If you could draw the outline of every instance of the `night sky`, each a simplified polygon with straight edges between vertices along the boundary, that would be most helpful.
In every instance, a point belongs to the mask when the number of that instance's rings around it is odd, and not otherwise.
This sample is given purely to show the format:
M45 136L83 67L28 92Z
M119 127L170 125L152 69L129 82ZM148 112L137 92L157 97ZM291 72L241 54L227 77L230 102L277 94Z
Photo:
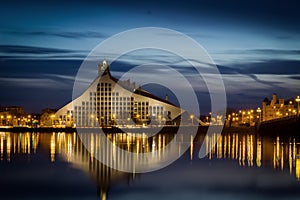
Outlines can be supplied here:
M225 2L221 1L122 1L53 1L49 2L39 1L12 1L1 3L0 12L0 104L4 106L13 105L24 106L26 112L39 112L44 108L59 108L71 100L74 79L82 61L94 47L110 36L129 29L143 27L160 27L172 29L186 34L202 45L208 52L222 73L227 95L228 107L237 108L259 106L264 97L270 97L275 91L280 97L289 98L300 94L300 17L299 13L300 3L296 1L229 1ZM128 57L121 65L128 66L135 64L135 56ZM113 74L124 71L115 63L111 68ZM199 96L206 91L199 90ZM158 89L157 95L163 96Z

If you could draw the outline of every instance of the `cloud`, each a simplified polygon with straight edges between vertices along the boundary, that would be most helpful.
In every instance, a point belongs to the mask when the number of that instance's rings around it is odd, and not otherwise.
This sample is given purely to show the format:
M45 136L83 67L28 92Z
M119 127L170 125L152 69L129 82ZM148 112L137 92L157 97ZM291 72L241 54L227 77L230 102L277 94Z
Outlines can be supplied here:
M58 53L70 53L75 51L73 50L60 49L54 48L38 47L32 46L14 45L0 45L0 53L10 53L27 54L41 54Z
M39 47L35 46L15 45L0 45L0 58L3 59L28 59L33 58L46 59L50 59L73 58L77 58L82 59L86 56L87 52L87 51L80 50L62 49L57 48Z
M300 80L300 76L289 76L290 79L299 80Z
M246 53L254 53L261 54L259 53L270 54L278 54L295 55L300 55L300 50L288 49L249 49L251 50L246 50L245 54Z
M75 80L75 77L70 75L66 75L56 74L44 74L44 76L53 77L51 78L56 78L64 80L68 80L73 81Z
M242 55L257 54L261 55L260 54L264 55L266 54L271 55L269 54L276 55L300 55L300 49L233 49L229 50L224 50L216 53L225 54L231 54Z
M33 36L49 36L58 37L75 39L86 38L105 38L108 36L105 34L100 32L92 31L79 32L65 31L27 31L29 32L21 31L9 31L6 33L18 35Z
M0 83L6 85L6 87L26 88L30 88L49 89L60 89L58 90L65 89L69 89L72 84L64 81L53 78L51 78L53 79L44 77L37 78L39 77L31 78L33 77L28 78L12 77L1 77L0 79Z
M296 60L276 59L271 59L267 60L263 60L259 62L247 62L235 64L231 64L231 68L239 70L242 72L250 74L300 74L300 67L299 69L300 64L300 60Z
M263 63L269 62L273 60L282 62L283 61L300 61L300 49L231 49L229 50L224 50L212 52L212 56L214 57L216 62L223 65L225 65L224 64L232 66L231 65L241 64L243 65L249 63L260 63L265 62Z

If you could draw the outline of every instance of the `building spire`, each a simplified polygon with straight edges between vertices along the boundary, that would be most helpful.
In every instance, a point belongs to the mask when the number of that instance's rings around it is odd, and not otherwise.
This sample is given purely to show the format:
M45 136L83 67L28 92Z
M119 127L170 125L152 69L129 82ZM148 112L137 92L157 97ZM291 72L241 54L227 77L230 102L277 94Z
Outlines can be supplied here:
M108 66L107 62L104 58L101 65L100 63L98 66L98 75L102 75L103 73L108 67Z

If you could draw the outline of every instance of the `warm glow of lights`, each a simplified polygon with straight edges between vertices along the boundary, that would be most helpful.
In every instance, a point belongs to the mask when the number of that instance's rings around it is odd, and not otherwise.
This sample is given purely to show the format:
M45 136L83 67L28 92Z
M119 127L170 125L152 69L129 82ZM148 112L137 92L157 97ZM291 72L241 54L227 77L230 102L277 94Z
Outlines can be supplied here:
M289 158L289 169L291 175L293 172L293 163L292 148L292 142L289 142L288 154Z
M11 139L10 134L8 134L7 139L7 148L6 146L7 150L7 160L10 161L11 147Z
M244 166L245 166L246 151L246 138L244 135L242 138L242 145L241 160L241 165Z
M1 134L0 137L0 149L1 155L0 159L3 160L4 146L4 136L3 138Z
M260 138L257 138L257 145L256 143L257 147L257 151L256 164L258 167L261 167L262 163L261 164L262 154L262 147Z
M251 167L253 166L253 137L251 134L249 138L249 136L247 136L247 154L248 166Z
M296 161L296 167L295 165L296 177L299 181L300 179L300 156L298 155L297 154Z
M190 160L193 160L193 137L191 134L190 139Z
M94 138L94 134L91 134L90 137L91 137L90 140L90 150L91 158L95 157L94 156L95 151L94 142L95 144Z
M223 144L222 139L223 139L222 136L218 138L217 147L217 158L222 158L223 149L222 142Z
M55 162L55 134L54 132L51 136L50 143L50 156L51 162Z
M207 156L210 160L215 158L236 160L241 166L260 167L266 164L267 166L273 162L275 168L279 170L284 170L286 169L300 180L300 164L299 145L294 138L290 138L288 143L284 140L281 141L278 136L275 140L264 140L259 136L252 134L231 133L222 135L218 139L218 134L214 134L205 138L204 144L207 152ZM55 155L63 155L63 158L72 163L79 166L92 173L99 173L97 170L106 170L101 173L114 173L114 170L107 170L107 168L97 164L91 157L78 137L77 133L49 133L45 134L33 133L10 133L0 132L0 145L1 159L14 160L16 154L30 154L30 150L36 152L37 147L43 149L47 147L48 152L51 162L55 162ZM113 133L106 136L89 133L85 135L89 142L91 148L90 152L95 158L99 156L107 157L109 163L116 167L116 165L129 165L130 161L125 156L114 149L109 149L104 137L106 137L112 142L112 146L117 146L127 151L136 152L139 156L143 153L152 151L153 158L150 155L149 159L161 159L164 157L165 149L170 141L173 137L168 134L159 134L149 139L145 133ZM194 141L193 135L187 140L190 145L190 151L187 155L190 159L195 161L194 152L198 141ZM174 136L176 139L179 144L182 140L179 134ZM153 164L147 159L145 164ZM177 149L180 151L180 144ZM100 151L103 147L105 151ZM31 155L28 155L29 160Z

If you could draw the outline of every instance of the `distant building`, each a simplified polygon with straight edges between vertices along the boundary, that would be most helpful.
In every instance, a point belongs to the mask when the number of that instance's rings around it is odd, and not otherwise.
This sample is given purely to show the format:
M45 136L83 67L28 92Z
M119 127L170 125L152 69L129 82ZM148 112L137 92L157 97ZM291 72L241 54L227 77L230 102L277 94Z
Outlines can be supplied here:
M21 126L25 124L27 122L23 121L24 115L24 111L23 107L19 106L0 106L0 126Z
M97 77L83 94L57 111L55 114L55 126L62 126L93 127L101 126L126 125L134 124L147 125L150 123L158 125L167 123L171 124L176 122L172 121L182 114L183 110L166 100L158 97L140 88L135 86L135 83L131 83L130 80L122 81L112 77L107 62L104 60L101 65L98 66L98 75Z
M292 116L297 114L297 105L295 99L290 99L286 101L282 98L280 98L278 99L276 94L275 93L272 95L272 99L270 100L267 98L266 97L262 103L262 121L272 120L273 119L285 117Z
M57 111L57 109L52 109L49 108L42 110L42 113L40 117L40 127L52 127L54 125L55 119L55 114Z

